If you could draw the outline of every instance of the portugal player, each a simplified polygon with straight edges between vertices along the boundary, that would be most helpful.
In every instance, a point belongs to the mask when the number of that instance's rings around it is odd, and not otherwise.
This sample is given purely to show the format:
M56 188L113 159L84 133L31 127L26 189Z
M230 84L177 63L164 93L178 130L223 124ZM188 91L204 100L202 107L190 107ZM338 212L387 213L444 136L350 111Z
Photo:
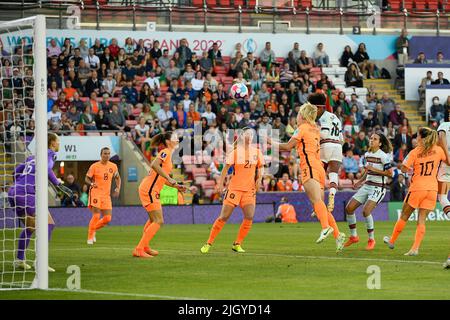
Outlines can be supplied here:
M180 192L185 192L185 187L169 176L172 170L173 166L171 158L173 152L179 144L177 133L167 132L156 135L152 139L151 146L156 147L165 146L159 153L157 157L152 161L149 175L144 178L139 187L139 195L142 205L147 211L149 218L144 227L142 236L138 244L133 251L133 256L140 258L151 258L158 255L158 251L151 249L149 245L152 239L160 228L164 221L163 216L162 208L160 200L160 193L164 185L168 185L177 188Z
M25 228L20 234L18 244L17 259L14 264L16 268L27 270L32 268L25 262L25 252L29 244L31 237L35 230L35 202L36 188L35 177L36 169L35 156L31 156L26 159L26 162L16 167L14 174L15 182L8 192L8 199L10 204L15 210L16 215ZM50 182L69 197L73 196L72 191L64 186L56 177L52 169L58 153L60 143L57 135L53 133L49 133L47 137L48 139L48 178ZM48 237L50 241L52 232L55 226L52 216L48 212ZM55 272L53 268L49 267L49 272Z
M111 221L112 216L111 186L113 178L115 181L116 187L113 193L113 197L118 197L120 193L121 181L117 166L113 163L109 161L110 157L110 149L106 147L101 149L101 160L91 165L86 175L85 181L90 185L88 205L92 212L92 217L89 224L87 244L92 245L96 240L96 231L105 226ZM104 216L100 218L102 214Z
M326 239L332 232L336 240L337 253L342 250L345 242L345 234L340 233L334 217L328 210L324 202L325 172L320 157L320 130L315 122L317 117L317 107L309 103L304 103L301 107L297 117L297 122L298 128L288 143L283 143L279 144L279 151L285 150L288 151L297 146L298 155L300 156L300 167L302 174L302 182L307 195L322 226L322 230L316 243L320 243Z
M308 98L309 102L318 107L317 119L320 124L320 157L325 166L325 170L328 170L328 174L330 182L330 186L328 202L328 210L331 214L334 209L334 199L337 191L339 180L339 170L341 166L343 157L342 152L343 137L342 134L342 123L336 115L326 110L326 96L320 93L313 93Z
M418 210L418 218L414 244L411 248L405 255L410 256L417 256L419 253L419 248L425 234L425 223L428 213L434 209L436 204L438 185L437 176L440 164L444 161L450 166L450 160L447 155L441 147L437 145L438 136L436 131L425 127L418 130L418 146L410 152L404 161L401 170L405 173L411 170L413 171L409 191L404 202L400 219L396 223L393 231L391 237L384 236L384 241L390 249L394 249L395 242L405 226L409 218L416 208Z
M222 171L218 185L218 190L221 195L224 187L224 182L230 168L233 167L233 172L230 180L223 197L223 205L220 215L215 221L212 227L208 241L201 249L201 253L208 253L215 239L220 232L231 215L235 207L240 206L244 214L244 218L242 222L236 239L232 246L232 250L239 253L245 252L241 245L251 228L255 211L256 199L256 192L260 189L263 173L264 160L261 151L252 143L253 139L253 129L245 127L242 134L237 140L233 150L227 156L226 163Z
M363 210L363 215L365 219L369 240L365 250L373 250L375 246L374 227L374 222L371 214L378 204L384 199L388 185L387 179L392 176L391 159L392 146L388 139L380 132L376 132L371 135L370 140L370 148L365 154L363 160L365 163L365 169L363 175L359 181L355 184L355 188L360 190L351 198L345 209L347 221L350 229L351 235L345 246L346 247L359 242L359 238L357 234L356 225L356 216L354 212L359 206L364 205Z

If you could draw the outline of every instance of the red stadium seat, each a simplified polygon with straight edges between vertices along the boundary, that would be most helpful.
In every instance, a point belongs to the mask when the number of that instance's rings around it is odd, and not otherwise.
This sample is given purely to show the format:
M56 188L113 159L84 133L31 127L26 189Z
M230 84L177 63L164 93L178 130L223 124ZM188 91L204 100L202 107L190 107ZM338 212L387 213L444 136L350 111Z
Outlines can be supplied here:
M300 3L302 8L304 9L309 8L311 9L312 7L312 1L310 0L301 0Z
M230 0L219 0L219 4L218 7L227 8L231 7L231 3Z
M247 7L254 8L256 5L256 0L247 0Z
M404 9L407 9L408 11L412 11L414 6L413 0L404 0Z
M193 0L192 3L193 6L196 7L203 7L204 1L205 0Z
M438 10L439 6L439 4L437 0L428 0L427 2L428 10L433 11L434 11Z
M217 7L217 3L216 0L206 0L206 3L208 7Z
M392 11L400 11L401 7L401 1L397 0L390 0L389 3Z
M415 3L415 9L418 11L425 11L426 9L426 1L424 0L416 0Z

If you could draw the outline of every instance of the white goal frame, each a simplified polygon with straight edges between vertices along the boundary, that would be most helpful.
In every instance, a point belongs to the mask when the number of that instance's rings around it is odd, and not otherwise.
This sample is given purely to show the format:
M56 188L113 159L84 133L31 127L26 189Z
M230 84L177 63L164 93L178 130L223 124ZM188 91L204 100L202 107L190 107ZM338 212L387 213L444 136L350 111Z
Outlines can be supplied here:
M6 22L0 24L0 29L20 28L22 26L33 26L33 56L34 64L33 68L34 86L34 97L35 101L34 114L35 115L36 167L35 179L36 183L36 254L36 263L35 278L30 289L48 289L48 181L47 126L47 63L46 40L46 17L42 15Z

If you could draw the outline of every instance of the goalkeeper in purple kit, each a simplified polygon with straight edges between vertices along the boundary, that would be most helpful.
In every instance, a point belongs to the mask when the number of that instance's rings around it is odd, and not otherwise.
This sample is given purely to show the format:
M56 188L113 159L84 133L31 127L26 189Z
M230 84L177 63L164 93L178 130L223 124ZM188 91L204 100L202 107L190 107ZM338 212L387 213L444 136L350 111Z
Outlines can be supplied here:
M29 156L25 162L16 167L14 174L15 181L8 193L8 197L10 204L15 210L16 215L24 226L24 228L19 237L18 245L17 258L14 264L16 268L27 270L32 269L26 262L25 253L35 229L35 200L36 190L35 175L36 169L35 156ZM69 197L73 196L72 191L63 185L61 181L57 179L52 169L57 156L56 154L59 149L59 139L56 134L50 133L48 135L48 178L55 187ZM49 212L48 217L48 237L50 242L51 235L55 225L53 218ZM49 267L49 272L55 272L53 268ZM40 192L47 192L46 189Z

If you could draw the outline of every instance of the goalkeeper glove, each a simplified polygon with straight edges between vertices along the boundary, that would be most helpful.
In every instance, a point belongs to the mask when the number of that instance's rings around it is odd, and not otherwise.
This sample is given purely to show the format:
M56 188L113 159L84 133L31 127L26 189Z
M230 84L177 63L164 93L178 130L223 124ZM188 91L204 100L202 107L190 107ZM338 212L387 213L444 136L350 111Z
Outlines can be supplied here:
M73 191L64 185L62 184L60 184L55 187L66 196L71 199L73 198Z

